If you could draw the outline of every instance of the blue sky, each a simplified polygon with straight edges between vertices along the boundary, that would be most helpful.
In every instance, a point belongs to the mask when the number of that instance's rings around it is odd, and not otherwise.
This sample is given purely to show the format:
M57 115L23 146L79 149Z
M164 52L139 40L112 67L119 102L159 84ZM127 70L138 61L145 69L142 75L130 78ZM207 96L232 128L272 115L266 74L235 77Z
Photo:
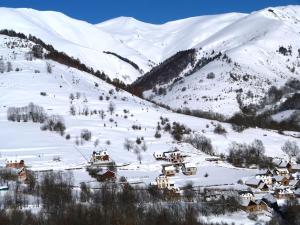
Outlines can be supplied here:
M90 22L91 23L98 23L102 21L120 16L129 16L146 22L155 23L162 23L173 20L187 17L228 12L250 12L271 6L290 5L288 4L300 5L300 0L0 0L0 7L21 7L32 8L40 10L50 10L62 12L72 17Z

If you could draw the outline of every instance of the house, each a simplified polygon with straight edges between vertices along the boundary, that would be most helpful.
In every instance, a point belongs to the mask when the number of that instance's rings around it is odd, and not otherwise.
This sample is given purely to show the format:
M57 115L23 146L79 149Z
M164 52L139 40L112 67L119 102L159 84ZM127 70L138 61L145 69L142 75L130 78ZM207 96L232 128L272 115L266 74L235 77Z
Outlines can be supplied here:
M218 162L223 160L219 157L209 157L205 158L205 160L210 162L214 162L218 163Z
M278 199L290 199L294 198L294 194L292 190L290 188L284 187L279 187L275 189L274 196Z
M0 186L0 191L5 191L9 190L9 188L6 184L5 186Z
M26 167L25 166L24 160L16 161L18 160L9 160L11 161L7 161L6 164L6 168L19 169L24 168L22 167Z
M274 162L276 166L276 168L285 169L287 169L290 173L292 169L292 164L289 162L285 160L279 159L278 159L275 161Z
M106 171L101 171L96 174L97 180L102 181L100 182L109 181L115 181L116 179L116 173L110 170L104 170Z
M169 179L169 177L162 174L160 175L156 178L155 183L159 189L167 189L165 188L170 189L175 188L175 183Z
M257 206L256 210L259 211L268 211L269 207L268 207L267 203L260 199L256 200L255 202Z
M156 160L165 160L165 157L163 153L159 152L154 152L153 155Z
M273 171L273 175L276 176L277 175L281 176L288 175L289 174L289 170L286 168L282 168L276 167Z
M256 179L262 180L262 181L268 185L272 185L272 176L273 176L272 172L268 169L269 170L261 171L260 173L256 174Z
M174 176L176 173L176 168L172 165L166 165L168 166L163 166L162 173L166 176Z
M192 163L184 163L182 167L182 171L184 175L195 175L197 172L197 168L196 164Z
M300 189L298 189L294 191L294 193L295 197L300 198Z
M251 213L257 212L268 211L268 206L264 201L260 200L245 200L241 202L240 201L241 208L245 211Z
M27 174L25 166L25 164L24 160L16 161L18 160L11 160L6 162L6 168L12 171L13 173L18 175L18 180L21 182L25 182L27 178Z
M299 173L300 171L300 164L293 164L291 169L291 173Z
M273 184L287 186L289 185L289 179L287 177L283 176L275 176L271 179L273 179Z
M268 191L269 189L269 188L266 183L265 184L262 180L254 178L253 178L248 180L247 180L245 184L250 187L261 190L262 191Z
M300 180L290 180L289 183L290 188L293 190L295 190L300 189Z
M269 194L264 195L262 198L263 201L267 204L269 208L276 209L278 209L278 205L277 200L272 194L268 193Z
M100 151L98 152L94 151L91 157L90 161L92 164L96 164L104 162L106 162L110 161L110 158L107 152L108 151Z
M184 160L184 158L182 154L178 151L174 152L172 152L169 156L168 161L169 161L175 164L182 163Z
M254 201L255 199L255 197L252 191L248 190L243 190L245 191L239 191L238 193L240 201L250 200Z
M19 181L21 182L25 182L27 179L27 175L25 167L23 167L17 171Z

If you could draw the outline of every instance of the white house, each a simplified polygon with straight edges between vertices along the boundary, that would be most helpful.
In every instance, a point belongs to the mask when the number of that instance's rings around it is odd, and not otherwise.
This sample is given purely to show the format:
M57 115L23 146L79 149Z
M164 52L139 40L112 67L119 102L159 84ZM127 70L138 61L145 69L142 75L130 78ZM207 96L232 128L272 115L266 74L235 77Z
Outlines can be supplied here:
M195 175L197 172L197 167L195 163L187 162L189 163L184 163L182 167L182 170L183 174L188 175Z
M175 182L170 180L169 177L162 174L160 175L156 178L155 183L159 189L163 189L168 188L166 189L171 189L175 188Z
M98 152L94 151L91 157L90 162L93 164L101 164L101 163L110 161L110 157L107 151L103 150L104 151L100 151Z
M240 200L241 201L250 200L255 201L255 197L252 191L244 190L246 191L240 191L238 192Z
M163 153L159 152L154 152L153 155L156 160L165 160L165 157Z
M268 185L272 185L272 179L273 175L271 171L269 170L262 170L264 171L260 171L260 173L256 174L256 179L261 180Z
M170 166L164 166L162 170L162 173L166 176L174 176L176 173L176 168L172 165L168 165Z

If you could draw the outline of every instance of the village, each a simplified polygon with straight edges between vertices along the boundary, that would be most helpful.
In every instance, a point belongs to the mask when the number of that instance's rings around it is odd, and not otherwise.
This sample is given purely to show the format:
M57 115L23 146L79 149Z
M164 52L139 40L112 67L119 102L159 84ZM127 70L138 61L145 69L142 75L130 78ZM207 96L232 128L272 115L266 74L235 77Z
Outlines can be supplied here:
M271 216L274 209L275 210L287 200L300 199L300 165L283 159L274 158L275 169L269 169L261 170L254 176L245 178L237 181L236 185L231 185L230 187L216 186L204 187L206 186L193 186L192 189L196 194L201 196L201 201L207 202L230 197L236 198L241 209L248 213L261 214ZM192 177L196 175L198 171L198 167L195 163L188 160L189 156L181 152L177 147L171 150L163 152L156 152L152 155L156 161L161 162L161 174L152 181L148 185L162 191L166 195L171 196L173 200L180 200L184 192L186 187L180 186L172 179L180 174L188 177ZM118 176L118 167L110 156L107 150L93 151L89 163L86 168L92 178L93 176L98 182L125 184L132 184L124 177ZM8 160L6 164L5 168L1 168L1 173L9 171L12 176L17 176L18 182L25 184L30 183L31 176L28 175L28 170L24 160ZM218 157L209 157L205 160L215 163L223 161ZM0 192L4 192L9 190L9 184L0 184Z

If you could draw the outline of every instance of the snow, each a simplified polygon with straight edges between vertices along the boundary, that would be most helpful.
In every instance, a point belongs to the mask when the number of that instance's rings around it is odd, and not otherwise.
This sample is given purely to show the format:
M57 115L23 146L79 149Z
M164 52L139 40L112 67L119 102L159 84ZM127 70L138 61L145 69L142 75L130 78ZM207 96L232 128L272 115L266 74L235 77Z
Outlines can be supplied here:
M238 94L237 90L242 90L241 97L243 104L246 106L250 104L260 104L271 86L282 87L287 80L293 78L298 79L300 72L299 67L300 63L300 59L298 55L300 32L300 6L289 6L285 7L272 8L276 14L282 16L276 16L267 9L251 13L233 21L203 40L196 45L198 59L211 56L213 51L217 54L219 51L226 55L233 61L230 63L219 59L211 62L199 70L184 77L187 71L192 71L189 64L185 73L179 75L184 78L179 82L163 84L167 91L166 95L156 95L150 90L144 92L145 96L153 100L167 105L174 109L181 109L186 108L211 112L219 113L227 117L231 116L240 111L240 107L237 100ZM278 52L279 46L292 47L292 54L289 56L284 56ZM215 73L215 79L208 79L206 75L210 73ZM231 74L236 75L236 80L232 79ZM295 68L294 72L288 68ZM277 115L280 117L284 115Z
M69 172L73 174L75 185L85 182L96 185L96 180L90 176L86 170L90 156L94 151L105 150L118 167L117 177L124 176L131 184L147 185L154 181L161 174L164 161L157 161L152 155L178 148L183 155L187 155L186 166L196 166L198 172L194 175L186 176L181 171L168 179L178 187L182 187L190 182L196 187L215 187L245 190L245 186L236 183L240 180L244 180L255 176L259 170L236 168L225 162L220 161L212 162L207 160L210 156L183 142L176 142L169 133L161 131L162 137L158 139L154 137L160 117L168 117L171 123L176 121L186 125L194 132L210 138L216 154L227 153L232 142L249 143L256 139L262 140L268 157L286 158L286 154L282 152L281 147L286 140L293 140L300 146L300 140L291 136L281 135L276 131L250 128L239 133L234 131L229 123L220 123L227 131L226 135L215 134L214 129L219 122L175 113L164 109L121 90L116 92L116 88L86 73L44 59L24 60L24 54L29 51L28 47L17 46L12 49L7 47L6 42L26 43L26 41L0 35L0 54L5 62L11 61L14 71L0 73L0 168L8 160L24 160L26 167L40 174L52 170ZM82 60L86 64L109 74L112 78L117 77L130 84L141 74L126 63L111 55L104 54L103 51L112 51L137 63L145 72L177 51L194 47L203 47L204 50L198 57L213 49L225 52L242 66L234 72L250 73L258 79L254 81L233 83L228 74L233 68L218 61L210 63L201 70L183 79L183 83L174 85L166 96L155 96L155 100L166 103L175 108L184 107L183 102L193 96L186 106L231 115L239 110L235 90L241 88L252 91L255 96L254 103L264 96L264 91L272 84L281 85L290 77L296 76L298 69L293 75L286 68L287 59L275 52L279 44L286 46L298 36L299 26L291 23L298 20L299 7L276 8L276 18L266 10L255 12L249 15L235 13L212 16L196 17L159 25L146 24L131 18L122 17L94 25L72 19L62 14L54 12L40 12L29 9L14 9L0 8L1 29L5 28L35 35L56 48ZM66 125L66 134L71 135L69 140L55 132L41 131L41 124L29 122L12 122L7 120L7 109L12 106L19 107L27 105L31 102L42 106L49 115L62 115ZM237 222L241 224L256 224L248 218L246 212L238 212L231 215L201 218L210 222ZM128 151L123 146L126 138L135 143L137 137L143 137L148 149L141 153L141 163L132 149ZM92 139L76 146L76 141L83 129L88 129L92 134ZM87 115L78 115L86 108L97 111L104 110L106 116L103 120L99 114ZM290 39L278 41L278 36L283 30ZM206 74L213 71L216 75L215 80L206 80ZM110 102L115 103L115 110L111 115L107 109ZM279 120L284 119L289 111L273 116ZM47 73L46 63L50 63L53 69L53 73ZM75 116L70 115L70 106L74 106L77 112ZM299 60L289 56L289 63L298 63ZM70 99L71 94L80 93L80 98ZM218 98L218 101L207 101L202 97ZM259 221L267 221L268 217L260 214ZM142 126L140 130L131 128L134 125ZM249 56L258 56L249 62ZM99 140L99 146L94 146L95 140ZM182 87L187 87L186 92L182 93ZM45 92L47 96L42 96L40 92ZM300 47L296 42L292 45ZM289 18L285 17L288 11Z
M295 140L300 146L300 140L295 138L282 135L275 131L256 128L247 129L240 133L233 131L230 124L221 123L227 131L227 135L219 135L214 133L214 129L218 122L174 113L157 106L123 91L117 92L114 87L86 73L64 66L52 61L37 59L30 61L24 60L24 54L30 50L26 47L7 48L6 41L17 42L21 40L0 35L0 56L4 56L4 62L11 61L14 71L0 74L0 164L4 165L7 158L23 159L29 168L36 171L55 170L72 170L76 183L84 181L93 181L88 175L85 168L92 152L106 149L111 158L119 165L118 176L125 176L133 182L139 181L149 185L161 172L163 161L156 161L153 156L153 152L162 152L177 148L184 154L189 156L186 161L197 165L197 175L185 176L180 172L170 179L178 186L182 186L191 181L198 186L209 186L213 185L234 186L239 179L254 176L258 171L247 169L237 169L224 162L209 162L205 160L208 156L186 143L178 143L167 133L162 131L162 137L158 139L154 137L157 124L161 117L168 117L171 123L175 121L186 125L196 132L210 138L217 154L223 153L227 154L229 146L233 141L243 143L250 143L255 139L262 140L266 149L266 155L274 157L287 157L280 148L286 140ZM121 44L115 44L115 37L110 39L111 35L100 30L109 27L100 25L94 26L81 21L76 21L58 13L50 12L39 12L27 9L10 9L0 8L0 18L7 16L0 28L12 28L20 32L31 33L52 44L60 50L64 50L74 56L80 52L84 58L90 62L88 55L99 54L87 46L77 46L79 40L86 40L86 45L94 45L88 38L93 36L92 32L100 32L98 39L102 35L109 39L112 46L116 48L126 48ZM44 107L48 115L60 115L64 118L67 128L65 133L71 135L70 141L56 133L47 131L41 131L40 124L11 122L7 120L6 114L8 107L15 106L19 107L27 105L31 102ZM190 24L203 22L214 25L221 19L225 21L218 29L225 27L234 20L246 16L239 14L225 14L225 15L194 18L165 24L157 27L181 27ZM136 137L144 137L148 148L145 152L141 153L142 159L140 164L133 150L127 151L123 146L126 137L135 143ZM87 106L90 110L105 110L106 117L102 120L98 114L88 115L70 115L70 105L81 111ZM75 148L75 142L82 129L89 129L92 133L92 139ZM114 102L116 109L112 116L107 110L110 101ZM80 93L81 97L72 101L68 98L71 93ZM53 71L50 75L46 70L46 61L52 65ZM142 130L133 130L131 125L140 125ZM196 83L193 76L185 78L191 83ZM100 142L99 147L94 147L94 142L98 138ZM105 42L100 42L98 47L109 46ZM224 107L231 107L228 103L230 99L224 103ZM104 62L114 69L116 65ZM75 31L80 28L82 32L77 35ZM46 96L42 96L40 92L46 92ZM130 113L124 113L124 109L128 109ZM213 93L207 89L207 95ZM103 101L99 100L99 96L103 96ZM115 94L108 94L112 89ZM59 156L61 161L54 160ZM34 73L35 69L41 73ZM211 85L216 82L211 80ZM18 67L20 72L15 71ZM106 100L107 95L110 99Z

